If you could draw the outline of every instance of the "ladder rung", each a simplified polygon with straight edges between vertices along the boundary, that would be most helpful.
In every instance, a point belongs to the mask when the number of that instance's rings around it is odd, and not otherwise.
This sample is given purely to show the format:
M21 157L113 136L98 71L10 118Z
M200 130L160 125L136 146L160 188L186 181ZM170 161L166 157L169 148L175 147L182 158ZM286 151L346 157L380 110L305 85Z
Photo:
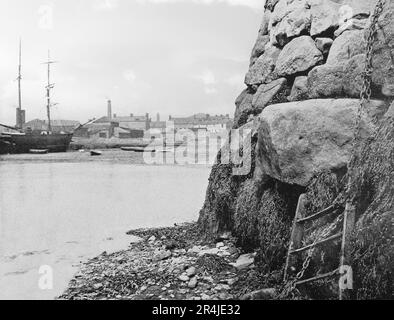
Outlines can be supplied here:
M303 223L316 220L317 219L325 215L327 215L335 212L339 210L340 208L337 207L333 205L317 213L307 217L297 220L297 223Z
M312 248L323 244L327 242L335 240L341 237L342 237L343 233L341 232L337 234L320 241L314 244L311 244L299 249L294 250L290 251L290 254L296 254L302 252L303 252Z
M312 282L320 280L331 277L335 275L339 274L339 269L337 269L335 270L325 274L316 276L312 278L303 280L300 281L295 284L296 286Z

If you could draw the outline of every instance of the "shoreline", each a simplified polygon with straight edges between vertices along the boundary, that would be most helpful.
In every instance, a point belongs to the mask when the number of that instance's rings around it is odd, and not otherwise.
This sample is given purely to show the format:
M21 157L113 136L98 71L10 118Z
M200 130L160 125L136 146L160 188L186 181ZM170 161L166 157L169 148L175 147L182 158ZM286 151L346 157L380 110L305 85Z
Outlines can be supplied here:
M255 253L243 253L236 245L236 239L227 233L215 240L204 240L197 223L186 223L180 226L131 230L127 234L131 236L140 238L140 241L131 243L128 248L112 254L104 252L100 255L81 264L78 271L70 282L64 293L56 298L60 300L177 300L221 300L248 299L247 293L260 289L263 284L259 279L261 277L254 263ZM272 289L269 289L263 298L272 298Z

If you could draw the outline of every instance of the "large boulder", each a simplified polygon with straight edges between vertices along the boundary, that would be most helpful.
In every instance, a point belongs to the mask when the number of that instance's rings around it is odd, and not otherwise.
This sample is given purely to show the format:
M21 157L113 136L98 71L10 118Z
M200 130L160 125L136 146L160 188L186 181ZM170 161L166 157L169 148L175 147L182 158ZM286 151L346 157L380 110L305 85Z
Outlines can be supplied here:
M331 65L326 64L324 65L318 66L313 69L309 72L307 81L308 93L309 98L315 99L318 98L335 97L339 97L343 96L343 85L344 71L345 69L343 64Z
M335 65L345 62L350 59L354 56L360 54L365 53L366 47L366 43L364 39L364 30L357 30L355 31L347 31L337 38L336 38L331 47L330 52L327 59L327 64L331 65Z
M310 32L311 36L316 36L339 27L340 17L340 10L341 4L330 0L311 0L311 15L312 19L311 24L311 28Z
M282 182L306 187L315 174L325 170L329 170L346 166L350 158L354 133L354 121L356 117L359 104L359 100L353 99L323 99L272 105L264 109L260 116L260 125L257 149L256 170L256 175L259 181L266 182L273 178ZM380 119L388 109L384 102L376 100L370 102L362 118L361 127L361 137L364 139L370 135L376 127L374 119Z
M273 73L278 58L281 50L273 46L269 46L265 51L263 55L260 56L249 70L245 78L245 84L249 86L256 87L263 83L267 83L271 81L276 79L278 77Z
M306 71L310 69L318 64L323 61L324 58L322 52L317 48L315 43L313 39L309 36L301 36L293 40L284 47L279 56L277 61L275 71L278 76L286 76L295 74Z
M284 46L288 41L288 39L301 35L304 31L310 29L311 21L311 17L310 6L307 0L279 0L271 16L270 24L271 34L271 42L275 45Z

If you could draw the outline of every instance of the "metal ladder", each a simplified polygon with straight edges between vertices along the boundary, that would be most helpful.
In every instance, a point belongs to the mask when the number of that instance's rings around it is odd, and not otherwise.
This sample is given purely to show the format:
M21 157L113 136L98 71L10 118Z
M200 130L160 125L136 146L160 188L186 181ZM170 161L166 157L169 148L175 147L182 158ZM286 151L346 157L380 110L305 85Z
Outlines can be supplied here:
M294 266L297 261L297 255L336 240L342 238L340 263L339 268L327 273L315 276L308 279L302 279L296 282L294 286L298 286L324 279L333 277L337 275L339 276L344 267L345 266L351 266L350 256L349 239L354 228L355 222L355 207L347 201L345 208L339 206L333 205L321 211L306 217L305 203L306 205L306 194L302 194L299 199L292 230L290 243L286 262L284 279L287 281L289 275L288 270L295 267ZM344 215L342 231L338 233L318 241L312 244L302 247L302 242L305 231L305 224L315 221L321 218L334 215L339 216ZM339 300L350 299L350 294L349 290L340 288L339 293Z

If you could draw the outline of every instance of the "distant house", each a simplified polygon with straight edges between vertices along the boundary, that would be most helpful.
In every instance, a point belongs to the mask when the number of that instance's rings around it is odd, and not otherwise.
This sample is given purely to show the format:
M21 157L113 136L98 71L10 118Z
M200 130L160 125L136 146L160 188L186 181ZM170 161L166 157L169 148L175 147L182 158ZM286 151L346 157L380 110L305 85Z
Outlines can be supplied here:
M137 130L141 130L145 131L150 129L150 124L149 113L144 116L135 116L132 114L129 116L123 116L119 117L115 114L111 117L105 116L98 119L98 120L94 121L94 124L103 124L108 125L111 123L115 123L119 124L119 127Z
M212 116L208 114L197 114L190 117L186 117L180 118L172 117L171 116L169 120L173 122L176 131L189 130L196 131L201 130L205 130L210 133L218 133L230 129L232 125L232 121L228 115L220 115Z
M71 120L51 120L51 126L52 132L59 133L73 133L74 131L81 124L77 121ZM35 119L30 121L23 124L23 129L30 129L34 132L37 132L48 131L48 121L46 120Z
M102 118L98 120L77 129L74 135L77 137L96 138L100 138L109 139L115 137L121 139L140 138L144 137L145 130L136 128L124 127L123 126L126 123L122 122L122 126L121 124L115 121L104 121L107 120Z

